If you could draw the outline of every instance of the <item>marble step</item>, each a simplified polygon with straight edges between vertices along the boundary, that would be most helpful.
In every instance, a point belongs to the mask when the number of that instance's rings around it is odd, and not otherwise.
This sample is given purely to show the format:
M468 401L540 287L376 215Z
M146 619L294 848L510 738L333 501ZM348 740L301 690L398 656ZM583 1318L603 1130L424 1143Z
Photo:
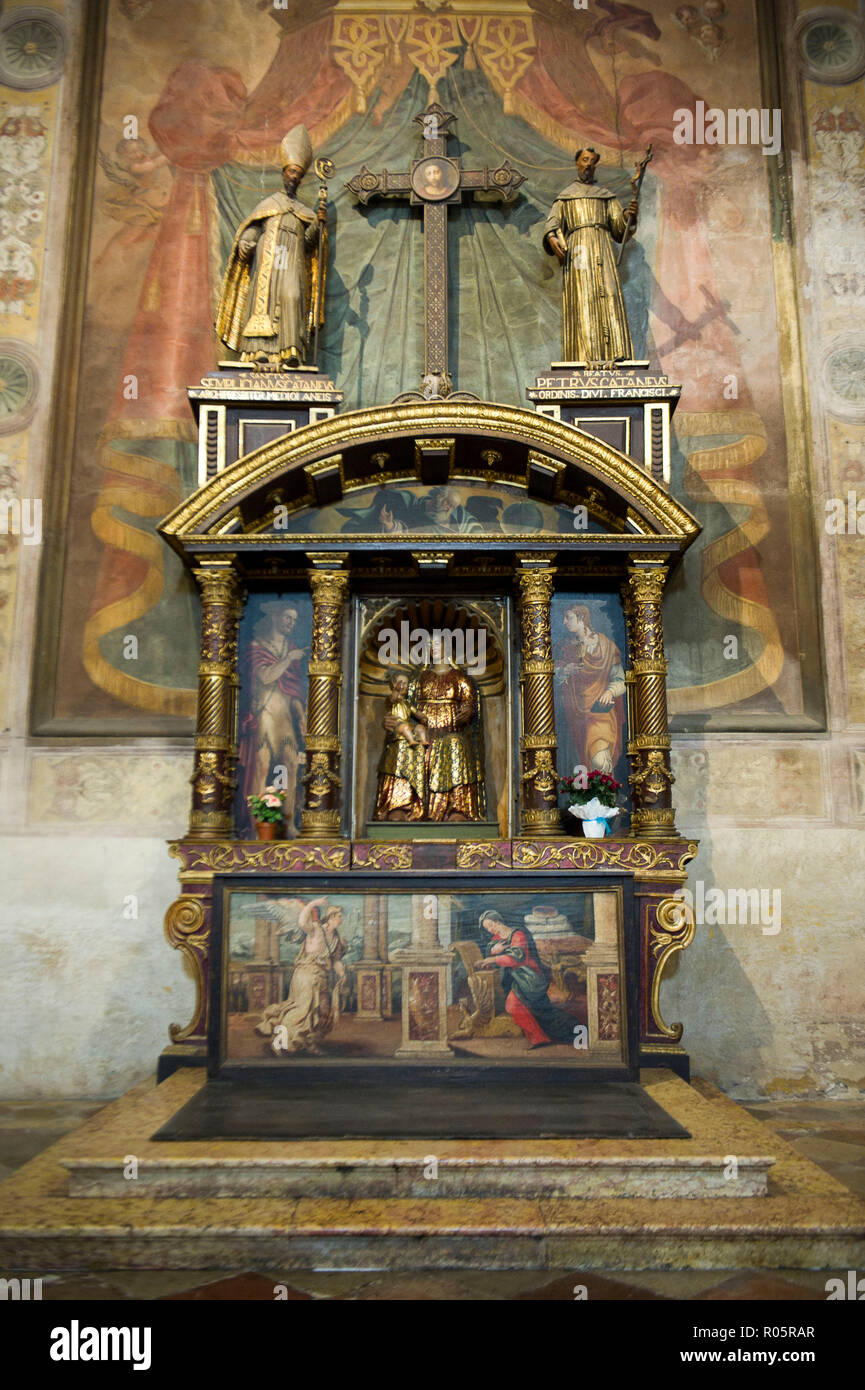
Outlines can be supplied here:
M691 1138L652 1140L439 1141L211 1142L204 1144L155 1142L153 1136L205 1083L190 1067L156 1085L149 1080L97 1113L0 1183L0 1270L41 1272L52 1269L110 1270L475 1269L812 1268L842 1270L865 1268L865 1203L706 1082L691 1085L664 1071L645 1072L641 1080L655 1100L687 1130ZM638 1175L726 1185L712 1198L558 1197L556 1185ZM293 1186L285 1196L243 1195L212 1197L182 1187L184 1176L252 1175L284 1179L294 1158L296 1182L313 1184L314 1197ZM420 1185L421 1196L349 1199L322 1193L321 1184L369 1180ZM527 1174L536 1191L498 1189L493 1197L445 1195L445 1183L521 1181ZM768 1193L733 1201L731 1181L721 1176L733 1154L742 1182L769 1171ZM82 1194L90 1180L111 1182L114 1196L69 1196L71 1181ZM170 1174L176 1196L161 1196L146 1184ZM439 1178L423 1178L423 1161L437 1149Z
M179 1197L186 1198L311 1198L411 1200L502 1197L589 1199L616 1198L680 1199L685 1198L761 1198L767 1195L769 1172L776 1159L767 1155L628 1155L436 1156L433 1145L419 1156L347 1154L343 1152L331 1157L286 1154L278 1157L238 1157L80 1158L60 1160L68 1173L68 1196L79 1198Z

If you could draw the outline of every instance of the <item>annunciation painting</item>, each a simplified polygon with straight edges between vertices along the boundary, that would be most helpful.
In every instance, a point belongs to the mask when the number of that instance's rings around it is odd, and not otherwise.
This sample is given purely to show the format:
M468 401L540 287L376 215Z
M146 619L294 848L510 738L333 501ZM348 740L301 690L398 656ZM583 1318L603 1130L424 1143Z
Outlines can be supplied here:
M377 883L356 891L299 891L300 881L262 891L260 882L239 888L236 880L224 887L219 911L222 954L220 1007L214 1008L221 1060L289 1067L298 1059L321 1058L340 1061L529 1063L537 1059L563 1066L623 1065L629 1056L622 886L568 889L540 884L500 890L420 883L411 891Z

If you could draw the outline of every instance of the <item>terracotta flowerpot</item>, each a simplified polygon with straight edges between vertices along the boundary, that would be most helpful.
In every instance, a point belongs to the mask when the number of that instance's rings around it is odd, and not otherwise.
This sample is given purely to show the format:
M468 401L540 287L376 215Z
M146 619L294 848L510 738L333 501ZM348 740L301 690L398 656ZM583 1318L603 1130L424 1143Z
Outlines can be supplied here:
M255 823L259 840L266 841L272 841L279 838L278 833L280 828L278 822L266 822L257 820Z

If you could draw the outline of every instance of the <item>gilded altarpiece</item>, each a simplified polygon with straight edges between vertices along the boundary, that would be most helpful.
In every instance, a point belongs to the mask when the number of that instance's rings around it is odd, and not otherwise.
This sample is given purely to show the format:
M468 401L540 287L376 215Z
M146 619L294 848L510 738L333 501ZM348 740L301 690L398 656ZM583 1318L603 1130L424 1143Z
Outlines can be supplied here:
M191 567L205 611L191 833L173 844L183 890L165 919L169 940L186 952L199 981L195 1012L160 1059L160 1074L210 1058L211 1070L296 1075L299 1062L336 1067L467 1068L478 1081L485 1068L516 1065L545 1076L563 1068L576 1081L634 1077L639 1064L689 1069L679 1026L663 1018L660 989L667 962L690 941L694 928L676 894L697 847L677 834L672 799L662 609L664 587L698 528L661 482L603 441L526 409L444 401L392 406L335 417L277 439L209 481L163 523L162 533ZM559 778L576 767L606 771L621 784L612 834L587 839L559 791ZM244 799L280 773L289 781L283 823L274 842L251 839ZM413 509L426 526L393 527ZM564 526L579 508L587 513L586 527ZM396 783L409 784L415 801L392 795ZM291 525L274 525L274 499Z

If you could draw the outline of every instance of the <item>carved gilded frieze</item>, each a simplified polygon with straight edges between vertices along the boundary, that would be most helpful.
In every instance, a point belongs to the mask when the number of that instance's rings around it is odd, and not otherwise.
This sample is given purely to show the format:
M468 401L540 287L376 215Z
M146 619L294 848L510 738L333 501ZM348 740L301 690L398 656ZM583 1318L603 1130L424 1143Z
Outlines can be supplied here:
M643 841L579 839L552 843L540 843L533 840L514 840L512 866L517 869L621 870L635 873L637 878L669 873L684 876L684 867L697 853L697 843L681 840L670 843L648 843Z
M350 868L351 854L349 843L309 844L299 841L247 842L233 841L205 844L185 840L173 842L170 847L170 854L181 861L183 873L221 874L234 871L272 873L283 873L309 870L338 871Z

